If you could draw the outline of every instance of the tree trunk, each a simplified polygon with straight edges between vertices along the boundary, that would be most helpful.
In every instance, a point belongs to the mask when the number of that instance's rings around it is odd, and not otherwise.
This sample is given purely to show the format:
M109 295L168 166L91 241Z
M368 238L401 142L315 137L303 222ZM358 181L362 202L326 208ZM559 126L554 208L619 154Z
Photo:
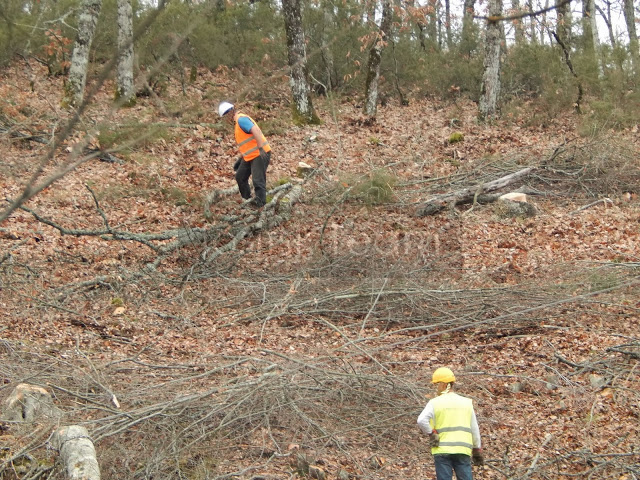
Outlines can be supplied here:
M438 15L437 8L437 0L428 0L427 14L428 18L427 29L427 35L429 40L429 44L433 49L438 45L437 22Z
M628 33L629 39L629 46L635 75L640 74L640 59L639 44L635 21L635 17L633 0L624 0L623 10Z
M133 43L133 15L132 11L131 0L118 0L118 52L117 81L116 100L119 100L120 104L127 105L131 104L135 99L135 94L133 80L133 62L134 58Z
M337 87L338 83L337 73L335 67L333 53L331 47L331 40L329 37L330 32L335 30L334 25L335 27L334 17L330 5L325 1L323 17L323 21L322 44L322 57L326 70L326 76L325 80L327 90L330 91Z
M83 99L89 60L89 53L102 4L102 0L84 0L80 12L78 23L78 29L71 60L67 88L67 99L69 104L78 106L82 103Z
M591 57L594 66L597 66L597 59L596 55L597 41L596 13L594 0L583 0L582 10L583 47L587 56Z
M515 44L519 46L520 45L524 44L524 40L525 36L524 31L523 19L519 18L514 21L515 33ZM519 0L512 0L512 7L513 13L517 15L522 13Z
M452 20L451 17L451 4L450 0L444 0L445 6L445 26L447 46L448 49L451 49L453 45L453 40L451 24Z
M96 459L96 452L93 444L86 429L80 426L69 426L61 428L55 432L52 439L52 443L55 448L59 450L60 457L67 473L67 477L71 480L100 480L100 472L98 463Z
M475 31L473 20L475 12L474 6L475 4L475 0L464 0L463 7L462 31L461 36L461 51L462 55L470 55L475 50L476 46Z
M589 20L591 28L592 41L594 50L597 50L599 46L599 39L597 23L597 14L595 6L595 0L589 0L590 8L590 13Z
M541 28L539 29L540 43L540 44L544 45L545 41L545 33L548 29L545 27L549 24L547 24L547 11L549 8L549 0L545 0L544 11L542 14ZM532 17L532 24L534 20Z
M531 43L537 43L537 37L536 33L534 17L530 15L529 20L529 34ZM533 14L534 9L533 4L533 0L527 0L527 9L529 14Z
M292 92L294 111L294 122L302 124L318 123L318 118L315 113L312 104L307 76L307 62L305 40L302 24L302 17L300 0L283 0L282 4L286 34L288 51L288 61L290 69L290 84Z
M562 49L564 56L565 62L570 71L574 78L575 78L578 90L578 96L574 105L576 113L581 114L581 102L583 95L583 89L581 80L577 74L573 66L571 59L570 53L570 49L560 38L556 32L553 32L556 40Z
M371 117L375 117L377 109L381 56L390 36L392 17L391 0L382 0L382 14L380 30L374 41L369 53L369 58L367 68L367 77L365 89L365 114Z
M486 31L486 55L484 63L484 69L479 107L479 119L486 120L496 117L498 112L498 103L500 92L501 47L501 30L499 21L488 21ZM489 17L499 17L502 13L502 0L490 0L489 5Z
M375 28L375 12L377 4L377 0L365 0L365 5L366 23L365 25L371 28Z
M426 52L427 48L427 30L426 23L418 19L417 26L419 30L418 35L421 49Z
M606 25L610 44L612 48L615 48L617 43L615 37L612 21L611 2L607 0L605 0L606 7L606 11L601 7L597 5L595 6L598 13L600 13Z
M566 45L570 45L571 30L570 3L568 3L563 0L556 0L556 13L557 17L556 22L556 32L561 41Z

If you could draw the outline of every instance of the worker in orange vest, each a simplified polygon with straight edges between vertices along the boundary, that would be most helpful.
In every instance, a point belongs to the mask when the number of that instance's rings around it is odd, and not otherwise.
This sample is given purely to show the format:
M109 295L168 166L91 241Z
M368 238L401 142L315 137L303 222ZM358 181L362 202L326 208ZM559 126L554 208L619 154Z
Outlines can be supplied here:
M454 470L457 480L472 480L472 462L477 465L484 465L479 428L471 399L462 396L452 391L456 379L450 368L442 367L435 370L432 376L432 382L437 388L437 397L430 400L419 416L417 422L421 431L429 436L429 441L434 459L437 480L452 480Z
M223 101L218 105L218 114L229 123L235 125L234 130L235 140L241 155L234 166L235 176L242 199L251 199L251 189L248 182L250 175L252 178L255 194L253 202L256 206L261 207L266 204L266 172L270 162L271 154L271 148L260 128L252 118L245 114L237 112L233 104Z

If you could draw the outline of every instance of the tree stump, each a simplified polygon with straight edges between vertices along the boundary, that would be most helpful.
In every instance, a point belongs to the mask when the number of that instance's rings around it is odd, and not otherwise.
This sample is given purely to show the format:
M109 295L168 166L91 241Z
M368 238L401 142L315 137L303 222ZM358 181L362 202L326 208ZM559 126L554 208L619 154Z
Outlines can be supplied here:
M495 207L495 213L502 218L528 218L536 216L537 212L533 205L525 201L513 201L507 198L500 198Z
M299 162L297 168L296 173L297 177L302 178L304 178L310 176L315 170L315 168L308 164L304 162Z
M57 420L61 415L61 411L53 404L53 400L47 389L37 386L23 383L16 386L8 398L5 403L4 419L12 422L31 423L43 418Z

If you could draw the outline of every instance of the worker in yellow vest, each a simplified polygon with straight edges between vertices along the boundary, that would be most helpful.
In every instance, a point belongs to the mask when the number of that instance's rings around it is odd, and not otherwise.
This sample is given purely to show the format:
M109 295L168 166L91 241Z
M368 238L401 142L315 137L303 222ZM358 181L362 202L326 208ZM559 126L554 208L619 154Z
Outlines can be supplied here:
M456 379L450 368L442 367L435 370L432 376L432 383L436 386L438 395L429 401L419 416L417 422L420 429L424 434L429 435L429 441L434 459L437 480L452 480L454 471L457 480L472 480L472 462L477 465L484 465L479 428L471 399L458 395L452 391Z
M236 143L240 152L241 156L234 166L235 176L242 199L251 199L251 189L248 182L250 175L252 178L255 194L253 202L256 206L261 207L266 204L266 172L270 162L271 154L271 148L257 123L249 116L236 111L234 105L228 102L221 102L218 107L218 114L230 124L234 124L234 132Z

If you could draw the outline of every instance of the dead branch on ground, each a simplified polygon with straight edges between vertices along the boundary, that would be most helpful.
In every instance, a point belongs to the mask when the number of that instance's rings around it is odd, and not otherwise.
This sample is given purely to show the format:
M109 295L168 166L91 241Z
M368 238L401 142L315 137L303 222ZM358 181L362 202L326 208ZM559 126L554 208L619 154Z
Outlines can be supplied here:
M482 194L498 190L514 183L526 177L534 171L533 167L528 167L492 181L457 191L437 196L428 200L419 207L416 212L418 216L424 216L433 215L443 210L451 205L454 206L469 203L474 201L474 199L480 202L489 202L497 200L498 196L485 197L481 197Z

